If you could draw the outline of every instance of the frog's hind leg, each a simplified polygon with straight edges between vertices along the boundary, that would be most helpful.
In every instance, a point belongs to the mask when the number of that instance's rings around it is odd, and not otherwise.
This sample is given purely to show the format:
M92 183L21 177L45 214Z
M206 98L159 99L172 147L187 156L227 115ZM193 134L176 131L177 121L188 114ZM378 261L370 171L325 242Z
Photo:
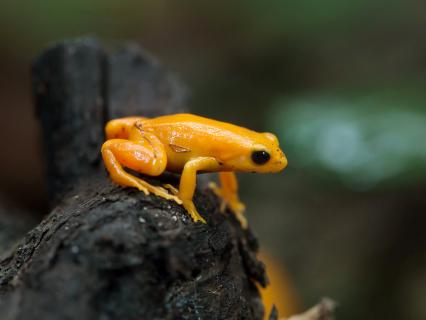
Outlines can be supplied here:
M107 140L112 139L129 139L130 134L134 126L137 122L144 123L142 122L148 118L136 117L126 117L112 120L107 123L105 127L105 134Z
M153 176L157 176L163 172L166 166L167 161L165 153L161 154L161 146L153 147L153 142L146 137L144 140L135 142L122 139L112 139L105 142L102 147L102 156L106 167L113 181L120 185L125 186L134 187L147 194L152 193L160 197L177 202L179 205L183 202L176 196L169 194L166 189L158 186L154 186L145 181L130 174L122 168L126 167L141 173Z
M221 184L221 187L219 187L214 183L210 183L210 187L222 200L221 207L221 211L224 212L227 204L234 213L236 217L240 222L242 227L245 229L247 228L248 224L247 220L244 215L245 207L243 203L239 200L238 193L238 182L236 176L234 172L220 172L219 176Z

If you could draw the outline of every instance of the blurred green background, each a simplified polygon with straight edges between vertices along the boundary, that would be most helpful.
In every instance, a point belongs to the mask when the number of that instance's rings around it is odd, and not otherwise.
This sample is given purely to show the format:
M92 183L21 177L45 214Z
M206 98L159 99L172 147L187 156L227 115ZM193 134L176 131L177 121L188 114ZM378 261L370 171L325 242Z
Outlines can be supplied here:
M46 214L41 144L39 130L32 105L29 67L34 56L49 44L68 37L95 35L107 40L126 39L138 41L185 81L192 90L191 112L260 130L276 132L290 164L284 173L275 175L240 175L241 196L247 205L250 224L260 239L262 247L286 266L296 290L302 308L312 305L323 295L331 297L339 302L337 319L426 319L426 42L423 37L426 26L426 3L421 1L340 1L334 0L300 1L173 1L169 0L135 1L82 1L0 1L0 134L2 138L0 177L0 190L4 197L26 211Z

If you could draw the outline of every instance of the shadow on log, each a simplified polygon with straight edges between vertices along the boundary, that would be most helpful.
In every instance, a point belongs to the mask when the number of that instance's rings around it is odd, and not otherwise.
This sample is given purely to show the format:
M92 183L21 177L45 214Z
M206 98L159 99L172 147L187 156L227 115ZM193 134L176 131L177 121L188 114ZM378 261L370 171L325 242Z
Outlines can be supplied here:
M5 254L0 262L0 318L9 320L28 319L150 319L263 319L263 309L255 282L265 285L267 281L262 263L256 259L257 243L249 230L243 230L231 213L220 214L218 199L208 190L197 190L194 201L199 211L207 220L207 224L193 223L183 208L175 203L151 195L147 196L135 189L118 187L111 182L100 161L100 147L103 141L103 126L110 116L155 115L182 111L186 94L183 86L155 61L134 45L126 45L118 49L104 50L95 39L80 39L59 44L46 51L36 60L33 71L36 106L44 133L48 183L52 212L17 245ZM177 182L177 176L167 175L158 179L150 179L151 183Z

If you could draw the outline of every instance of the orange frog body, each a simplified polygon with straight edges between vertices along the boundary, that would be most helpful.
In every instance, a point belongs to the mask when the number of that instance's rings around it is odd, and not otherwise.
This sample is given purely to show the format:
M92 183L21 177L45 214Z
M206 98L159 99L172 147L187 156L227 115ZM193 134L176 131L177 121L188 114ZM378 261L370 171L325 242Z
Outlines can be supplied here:
M280 148L276 136L271 133L259 133L235 125L190 114L175 114L150 119L139 117L132 117L117 119L108 122L105 129L107 141L102 145L102 154L105 165L113 181L123 186L135 187L146 194L152 193L156 195L176 202L183 205L194 221L205 222L204 218L197 212L192 200L196 185L196 174L200 172L219 172L221 184L220 188L213 184L211 186L216 193L223 198L222 211L227 204L241 222L243 227L248 227L243 214L244 206L240 201L237 193L238 185L234 172L255 172L259 173L278 172L284 169L287 164L287 160ZM181 173L179 190L170 185L164 185L165 188L151 185L145 181L126 172L123 167L151 176L157 176L166 171Z

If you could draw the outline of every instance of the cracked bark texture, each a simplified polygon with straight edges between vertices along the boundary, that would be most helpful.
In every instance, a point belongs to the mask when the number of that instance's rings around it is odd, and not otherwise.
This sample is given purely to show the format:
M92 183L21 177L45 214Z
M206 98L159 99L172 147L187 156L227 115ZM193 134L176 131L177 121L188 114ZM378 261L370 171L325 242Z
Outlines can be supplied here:
M263 264L256 259L257 243L250 230L243 230L231 212L219 213L219 201L210 190L197 188L195 203L200 212L207 220L207 224L193 223L183 208L175 203L151 195L147 196L135 189L118 187L111 182L101 163L99 149L103 141L103 126L109 118L139 114L152 116L183 111L187 96L185 88L155 60L134 44L105 49L94 38L67 41L56 45L42 53L36 60L33 69L35 102L44 134L47 175L52 211L16 245L3 254L0 263L0 318L9 320L38 319L151 319L263 319L263 308L255 282L265 285L267 281ZM149 181L155 184L169 182L176 185L179 176L165 175Z

